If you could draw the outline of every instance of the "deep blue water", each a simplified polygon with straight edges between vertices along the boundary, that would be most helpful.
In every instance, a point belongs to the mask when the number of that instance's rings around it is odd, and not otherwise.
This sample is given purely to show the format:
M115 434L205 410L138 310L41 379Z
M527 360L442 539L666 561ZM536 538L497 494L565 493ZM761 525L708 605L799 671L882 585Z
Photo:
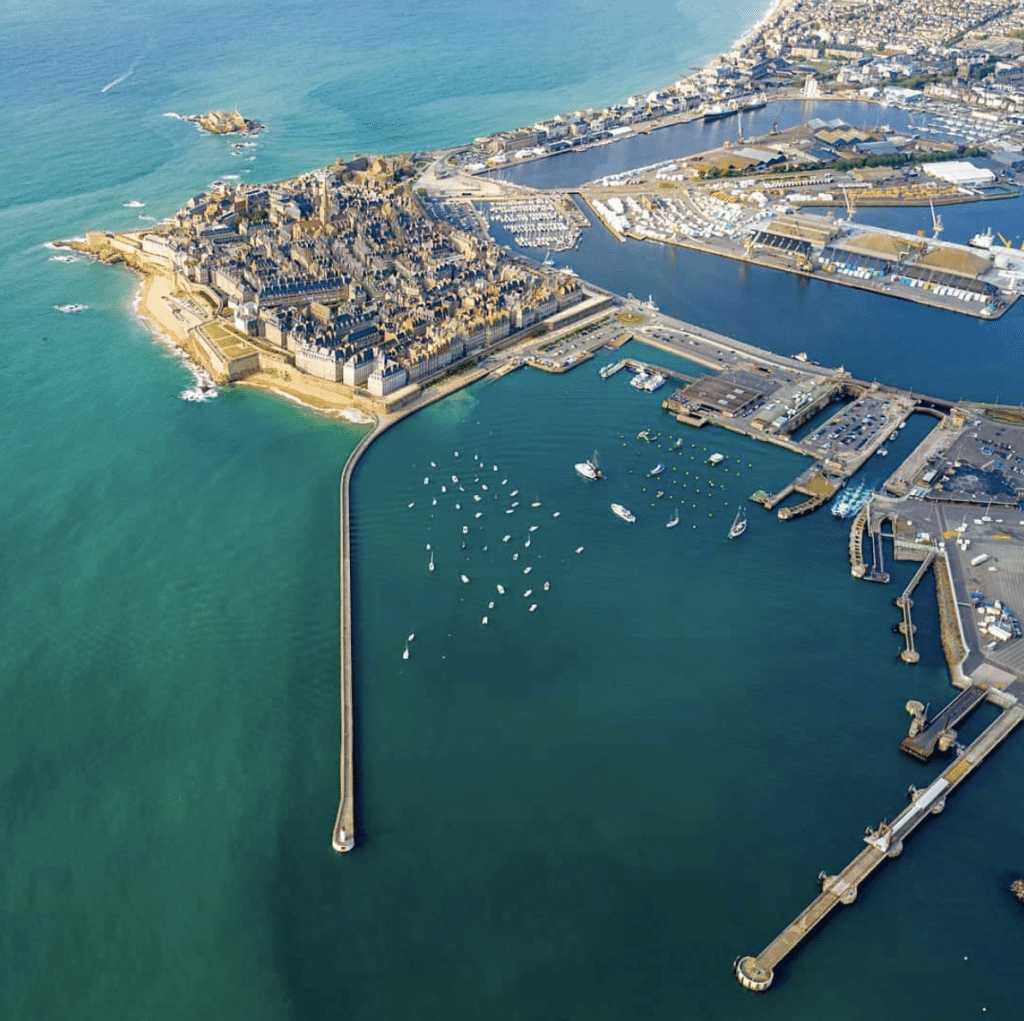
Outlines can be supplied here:
M1024 751L1012 741L860 896L793 960L765 999L742 992L728 971L736 954L758 951L815 893L814 876L853 857L864 826L899 810L906 785L932 774L898 755L908 697L937 701L949 691L926 586L917 599L921 665L899 664L890 592L848 578L843 527L827 514L784 525L753 507L742 543L724 538L735 509L754 488L778 488L802 468L802 460L730 435L685 432L620 377L601 382L595 361L564 377L522 371L453 396L387 433L358 467L354 484L359 850L341 859L329 849L337 792L337 480L360 430L239 387L199 406L177 399L191 377L131 316L135 279L117 268L50 262L45 240L165 215L224 174L270 181L353 153L437 146L661 85L721 49L760 13L761 4L722 0L688 12L665 0L630 5L441 3L421 8L203 2L148 3L6 4L0 12L0 91L8 141L0 195L0 265L4 278L0 614L0 814L6 822L0 900L0 1016L7 1018L483 1018L862 1018L869 1015L1017 1017L1020 911L1006 894L1024 836L1014 805ZM989 325L654 246L620 246L592 228L575 257L580 274L623 292L653 293L665 310L762 344L937 392L1020 400L1017 312ZM172 117L225 105L270 124L251 163ZM992 224L1009 236L1024 231L1017 205L944 213L948 235ZM587 487L570 466L598 446L608 479ZM640 520L629 527L608 513L611 499L630 505ZM657 459L667 463L660 499L646 473ZM663 431L660 449L634 439L644 426ZM713 448L729 459L715 474L702 462ZM74 300L90 306L76 317L51 308ZM681 527L663 528L678 505Z

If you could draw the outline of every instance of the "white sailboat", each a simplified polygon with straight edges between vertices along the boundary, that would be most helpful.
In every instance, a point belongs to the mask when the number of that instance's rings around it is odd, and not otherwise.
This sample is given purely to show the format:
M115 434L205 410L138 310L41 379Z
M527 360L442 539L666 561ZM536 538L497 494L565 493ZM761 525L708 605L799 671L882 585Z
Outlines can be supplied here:
M672 519L667 522L665 528L673 528L677 526L680 522L680 518L678 509L677 509Z
M729 531L729 538L732 539L741 535L745 530L747 523L743 508L741 507L737 512L735 519Z

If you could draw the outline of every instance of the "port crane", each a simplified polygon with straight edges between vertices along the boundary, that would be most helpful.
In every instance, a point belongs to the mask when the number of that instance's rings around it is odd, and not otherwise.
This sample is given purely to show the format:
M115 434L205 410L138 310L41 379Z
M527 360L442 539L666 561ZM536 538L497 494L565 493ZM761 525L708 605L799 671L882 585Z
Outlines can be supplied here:
M1005 247L1009 248L1013 248L1012 242L1008 240L1005 236L998 232L997 231L997 235Z
M929 201L931 211L933 232L933 239L938 239L944 228L941 215L936 215L931 197Z
M840 186L842 190L846 204L848 220L852 220L856 211L854 201L844 184Z

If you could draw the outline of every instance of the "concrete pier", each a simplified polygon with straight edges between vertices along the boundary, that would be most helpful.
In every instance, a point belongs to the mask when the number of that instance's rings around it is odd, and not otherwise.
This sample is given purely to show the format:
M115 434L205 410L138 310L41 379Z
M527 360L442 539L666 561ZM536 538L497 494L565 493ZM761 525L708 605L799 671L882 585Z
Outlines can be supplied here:
M908 703L908 711L912 711L913 716L911 732L900 744L900 750L920 761L929 761L937 747L946 752L956 740L956 727L986 699L988 693L984 688L972 685L962 692L927 720L919 702Z
M821 894L756 957L746 956L736 959L733 973L741 984L752 991L766 992L772 984L777 966L840 904L851 904L856 900L858 888L886 859L896 857L902 852L904 840L931 815L939 814L945 806L947 798L1024 719L1024 709L1019 700L1024 694L1024 686L1016 685L1019 690L1015 692L1009 707L950 765L928 787L921 790L910 788L911 803L898 814L891 824L884 822L874 829L869 828L864 838L867 845L837 876L819 874Z
M383 429L378 421L360 441L350 455L343 469L339 485L340 501L339 516L340 538L340 760L340 798L332 839L334 850L344 854L355 846L354 778L354 736L352 679L351 570L349 492L352 473L361 456Z
M930 551L920 565L909 583L901 595L895 602L902 612L903 620L900 626L900 631L905 639L905 649L899 654L903 661L909 663L919 662L920 656L914 645L914 633L916 629L912 622L911 610L913 605L912 594L934 561L936 555L934 551Z

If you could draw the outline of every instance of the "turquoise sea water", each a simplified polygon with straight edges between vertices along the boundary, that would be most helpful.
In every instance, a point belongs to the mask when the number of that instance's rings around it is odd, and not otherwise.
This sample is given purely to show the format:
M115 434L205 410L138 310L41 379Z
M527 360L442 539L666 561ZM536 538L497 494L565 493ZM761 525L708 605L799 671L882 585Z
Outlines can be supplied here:
M0 201L0 265L4 274L0 614L0 803L5 861L0 887L0 1016L13 1019L218 1017L379 1019L804 1018L1019 1016L1020 914L1004 887L1021 869L1022 828L1014 801L1024 753L1014 741L784 970L767 998L742 992L728 971L736 954L756 952L814 895L814 876L856 854L863 826L898 811L906 785L932 774L898 755L906 698L941 699L948 689L926 586L917 600L921 665L899 664L890 590L852 583L845 568L845 530L827 514L784 526L755 508L742 543L723 537L736 507L753 488L783 485L802 462L733 436L684 432L620 377L601 382L595 361L563 378L522 371L458 394L387 433L358 468L354 484L359 850L340 859L329 848L337 785L337 477L360 431L240 388L199 406L176 399L191 377L130 315L134 278L117 268L50 262L45 240L169 213L219 175L273 179L353 153L439 145L662 84L719 50L760 14L760 4L718 2L691 13L663 0L638 4L441 4L408 10L243 3L5 5L0 15L0 91L8 131ZM574 257L580 274L720 330L923 389L1021 401L1018 312L990 325L652 246L619 246L592 229ZM271 125L250 163L166 114L233 106ZM1024 230L1019 206L1010 203L943 215L968 233L992 223L1009 236ZM597 446L609 479L589 487L570 468ZM608 501L623 501L640 519L629 527L608 514ZM727 454L729 474L702 464L712 448ZM634 439L645 426L663 431L660 449ZM50 306L75 300L91 307L75 317ZM668 466L657 484L644 477L657 460Z

